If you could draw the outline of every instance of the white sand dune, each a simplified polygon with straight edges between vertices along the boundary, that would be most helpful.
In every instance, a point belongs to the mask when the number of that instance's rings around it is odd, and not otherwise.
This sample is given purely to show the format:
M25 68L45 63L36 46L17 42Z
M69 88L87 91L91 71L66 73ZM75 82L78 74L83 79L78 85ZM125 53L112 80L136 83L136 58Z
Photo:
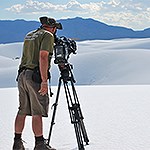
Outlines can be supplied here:
M74 74L77 81L76 87L84 117L84 120L90 141L90 145L85 147L86 150L150 150L150 121L149 117L150 113L150 66L149 68L150 60L150 39L119 39L117 40L104 40L86 41L78 42L78 54L75 56L71 55L70 61L74 66ZM0 108L0 150L10 150L13 142L14 127L14 119L17 112L18 104L18 93L15 80L20 59L17 57L21 57L22 43L15 43L13 44L8 44L0 45L0 98L1 103ZM63 89L61 91L58 108L57 110L56 121L53 131L51 144L59 150L77 150L77 145L73 125L71 125L65 97ZM32 132L31 122L31 118L28 117L23 135L23 139L27 142L25 146L28 150L32 150L34 146L34 136ZM59 73L57 65L52 65L52 85L56 85L59 77ZM52 111L50 109L49 118L44 119L44 134L47 139L48 135ZM52 97L50 106L54 103L57 89L57 86L51 86L54 93L54 97Z

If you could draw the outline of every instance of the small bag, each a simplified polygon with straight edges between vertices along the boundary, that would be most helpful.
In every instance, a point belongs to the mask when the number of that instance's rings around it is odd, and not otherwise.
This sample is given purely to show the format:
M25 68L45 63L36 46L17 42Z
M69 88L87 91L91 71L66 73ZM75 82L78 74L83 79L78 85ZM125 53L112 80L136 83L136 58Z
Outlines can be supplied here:
M17 77L16 78L17 83L19 78L19 77L23 70L25 70L25 67L21 67L23 68L19 68L18 71Z
M42 81L39 67L36 67L33 71L32 80L37 83L40 83L40 85ZM51 76L50 75L49 69L47 72L48 74L48 78L49 80Z
M33 71L32 80L37 83L41 84L42 81L40 72L39 67L36 67Z

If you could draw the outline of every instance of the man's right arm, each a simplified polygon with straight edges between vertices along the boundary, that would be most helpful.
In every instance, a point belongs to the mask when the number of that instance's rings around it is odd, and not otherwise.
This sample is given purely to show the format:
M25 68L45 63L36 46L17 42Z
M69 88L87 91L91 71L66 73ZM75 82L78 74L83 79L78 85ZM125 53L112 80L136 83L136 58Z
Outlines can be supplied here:
M40 66L39 65L40 69L41 77L42 80L41 85L41 89L39 91L41 95L44 95L48 93L48 82L47 84L48 75L47 77L48 66L49 60L48 62L49 52L48 51L42 50L40 52L39 64Z

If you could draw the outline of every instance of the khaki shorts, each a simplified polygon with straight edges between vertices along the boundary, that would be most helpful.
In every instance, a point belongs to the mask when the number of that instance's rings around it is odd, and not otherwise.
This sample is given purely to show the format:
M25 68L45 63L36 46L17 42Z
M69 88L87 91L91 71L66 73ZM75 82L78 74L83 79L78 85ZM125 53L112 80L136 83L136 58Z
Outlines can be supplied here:
M21 115L32 115L30 116L37 115L42 115L44 117L48 117L49 102L49 98L48 94L43 96L39 94L40 86L40 84L39 83L35 83L32 79L33 71L28 69L23 71L22 71L20 75L19 76L18 82L19 98L19 109L18 114Z

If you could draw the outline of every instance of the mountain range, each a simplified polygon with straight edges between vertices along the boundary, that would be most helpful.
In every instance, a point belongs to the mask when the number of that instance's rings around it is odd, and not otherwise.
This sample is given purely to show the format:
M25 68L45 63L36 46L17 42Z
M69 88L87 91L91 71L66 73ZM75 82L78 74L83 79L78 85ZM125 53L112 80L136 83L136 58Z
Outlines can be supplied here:
M73 38L73 39L82 41L85 40L106 40L122 38L149 38L150 36L150 28L145 29L140 31L134 31L133 29L117 26L108 25L99 21L89 18L90 19L85 19L78 17L74 18L66 19L61 19L57 22L61 22L63 26L63 30L58 31L58 36L65 36L69 38ZM7 43L22 42L24 39L24 37L29 31L34 30L40 27L40 22L36 21L16 20L0 20L0 31L1 35L0 39L0 43Z

